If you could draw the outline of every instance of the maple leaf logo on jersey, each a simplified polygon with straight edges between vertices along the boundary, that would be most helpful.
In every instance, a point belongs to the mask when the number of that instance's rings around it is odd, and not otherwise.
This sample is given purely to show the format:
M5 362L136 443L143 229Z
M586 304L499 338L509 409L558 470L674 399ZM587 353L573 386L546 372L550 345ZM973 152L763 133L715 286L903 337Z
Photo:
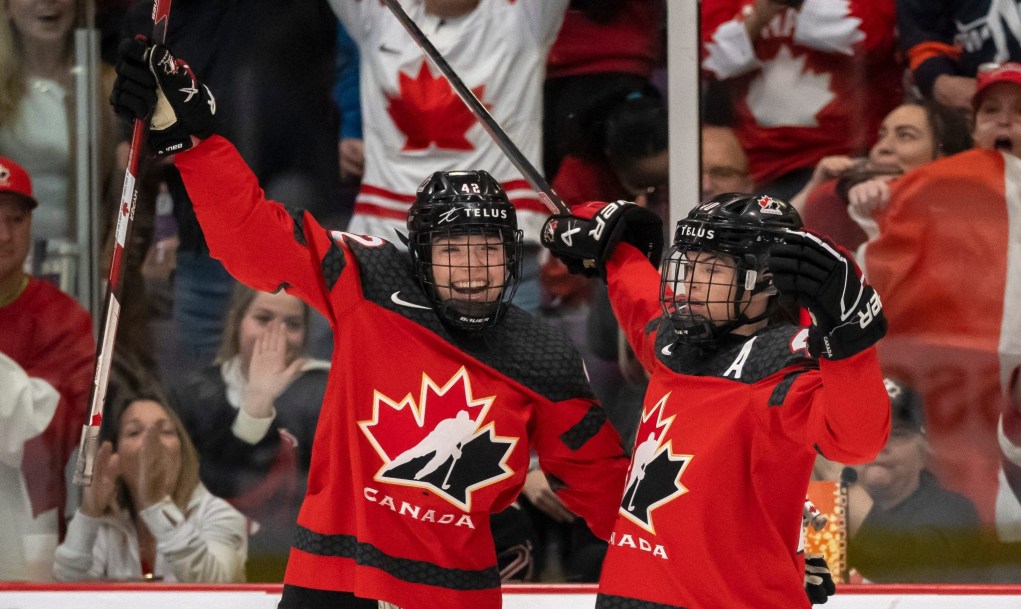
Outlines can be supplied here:
M424 59L418 74L415 79L401 71L398 76L399 96L388 96L389 104L387 110L397 128L407 137L402 152L428 150L431 144L440 149L459 150L473 150L474 146L466 137L467 131L477 123L475 117L455 93L442 75L434 77ZM484 84L470 91L481 101L485 88ZM489 109L489 104L483 104Z
M667 393L648 413L644 413L636 435L639 442L633 453L624 494L619 512L628 519L649 532L656 534L651 515L655 509L671 501L688 490L680 482L681 474L693 456L673 454L671 439L663 443L675 416L662 420L664 407L671 394Z
M463 367L441 387L424 373L417 402L411 393L397 401L377 391L374 396L373 419L357 423L384 462L373 478L378 481L426 489L466 511L471 511L471 495L474 490L493 484L513 474L506 461L518 439L497 436L493 422L484 423L487 414L497 396L477 398L473 396L467 369Z

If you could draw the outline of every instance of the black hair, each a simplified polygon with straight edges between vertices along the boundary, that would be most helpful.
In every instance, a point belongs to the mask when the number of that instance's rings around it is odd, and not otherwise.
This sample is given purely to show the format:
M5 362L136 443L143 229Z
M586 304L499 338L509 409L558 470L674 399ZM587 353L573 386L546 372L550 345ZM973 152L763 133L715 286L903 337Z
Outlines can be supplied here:
M608 113L604 125L604 142L603 153L612 161L631 161L648 157L667 149L668 145L668 130L667 109L660 95L644 91L637 91L629 94Z
M564 145L567 153L588 160L607 158L613 161L627 161L641 159L666 149L668 144L667 112L665 103L659 91L652 85L636 87L632 84L613 87L594 93L585 105L567 117L564 128Z
M910 101L909 103L923 107L935 143L934 158L941 155L949 156L973 148L973 140L967 118L958 110L931 100Z

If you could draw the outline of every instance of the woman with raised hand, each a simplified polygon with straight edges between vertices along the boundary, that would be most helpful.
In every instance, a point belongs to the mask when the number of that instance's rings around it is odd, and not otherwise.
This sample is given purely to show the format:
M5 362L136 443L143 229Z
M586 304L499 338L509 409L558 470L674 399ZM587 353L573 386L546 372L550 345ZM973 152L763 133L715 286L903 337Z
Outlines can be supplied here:
M281 581L308 475L313 440L329 373L329 363L307 356L309 308L303 301L282 291L276 293L260 292L238 283L233 295L220 350L214 362L191 375L173 392L173 402L195 443L203 463L202 482L214 493L227 499L253 521L248 573L250 581Z
M108 436L97 453L93 483L84 488L81 505L69 524L67 536L55 554L54 577L64 582L92 579L160 579L171 582L243 582L247 549L246 519L226 502L210 493L199 481L199 458L179 418L154 395L140 395L125 399L106 431Z

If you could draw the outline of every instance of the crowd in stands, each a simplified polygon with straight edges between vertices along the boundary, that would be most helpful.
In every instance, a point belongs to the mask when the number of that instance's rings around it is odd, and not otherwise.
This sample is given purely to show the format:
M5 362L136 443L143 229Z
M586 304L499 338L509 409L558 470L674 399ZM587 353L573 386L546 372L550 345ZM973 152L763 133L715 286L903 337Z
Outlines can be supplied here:
M847 582L1021 583L1021 4L991 0L701 0L702 198L741 191L788 200L810 228L853 253L886 306L890 333L879 345L894 427L881 455L868 464L816 463L816 479L831 482L846 502ZM211 253L179 171L167 158L142 159L138 212L125 263L125 296L93 483L79 488L67 475L87 412L100 312L78 303L83 279L52 263L68 252L108 262L131 129L107 104L120 39L151 34L151 4L138 0L95 0L104 27L96 164L100 180L92 243L78 243L76 191L73 32L84 20L71 0L0 2L0 548L0 581L160 580L170 582L281 582L308 478L334 341L324 318L297 297L242 286ZM174 0L166 43L216 94L216 131L235 144L270 199L309 212L327 229L381 237L406 250L407 217L419 184L435 171L486 170L507 191L524 234L522 280L513 303L566 332L584 358L592 389L629 454L635 443L647 379L613 315L605 279L576 276L538 245L547 208L382 3L349 0L215 2ZM569 206L625 198L668 218L668 112L678 101L665 95L667 0L403 0L404 8ZM608 545L560 500L534 453L518 499L491 519L504 581L596 582Z

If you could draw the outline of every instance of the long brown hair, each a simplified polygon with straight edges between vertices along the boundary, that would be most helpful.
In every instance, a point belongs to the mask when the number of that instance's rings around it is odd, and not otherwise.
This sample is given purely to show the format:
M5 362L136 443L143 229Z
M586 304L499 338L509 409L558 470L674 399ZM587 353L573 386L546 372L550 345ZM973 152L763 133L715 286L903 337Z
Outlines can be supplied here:
M0 126L7 125L13 120L22 99L28 91L27 77L24 66L24 52L21 41L21 33L12 27L10 12L8 6L10 0L0 0ZM74 31L73 27L65 37L64 44L65 63L70 71ZM81 6L76 1L74 10L80 15Z
M176 430L181 448L181 466L176 485L171 493L171 500L187 515L187 506L195 489L200 484L198 453L183 423L175 411L167 406L166 400L156 391L133 393L120 400L115 410L115 415L108 426L104 424L102 439L111 440L115 453L118 446L122 419L128 408L137 401L150 401L160 405ZM117 490L114 500L107 508L108 513L114 512L120 507L127 508L133 515L138 509L133 504L126 484L121 477L117 483Z
M220 346L213 363L218 365L228 361L240 353L240 328L242 320L257 296L262 293L243 284L238 283L234 288L225 322L224 330ZM304 301L300 301L302 305L304 333L302 352L306 348L309 338L309 307Z

